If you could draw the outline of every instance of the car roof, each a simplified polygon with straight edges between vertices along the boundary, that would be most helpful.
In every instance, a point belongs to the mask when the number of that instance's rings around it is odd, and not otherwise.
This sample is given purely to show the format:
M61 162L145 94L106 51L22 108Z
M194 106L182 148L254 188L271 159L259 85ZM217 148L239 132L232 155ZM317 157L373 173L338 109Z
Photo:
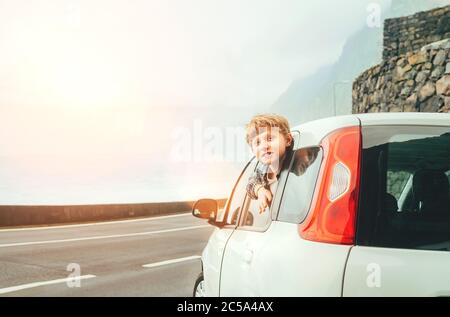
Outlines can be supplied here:
M353 126L390 125L409 125L432 126L449 126L450 130L450 113L436 113L398 112L396 113L371 113L344 115L324 118L306 122L292 127L291 131L299 131L301 136L295 148L318 145L325 136L336 129Z
M431 113L409 112L397 112L395 113L373 113L355 114L360 120L362 126L369 125L413 125L448 126L450 127L450 113Z
M300 137L298 143L295 147L297 148L301 147L312 146L318 145L324 137L332 131L344 127L355 126L359 126L360 122L358 118L354 115L346 115L344 116L330 117L306 122L299 125L294 126L291 130L300 132Z

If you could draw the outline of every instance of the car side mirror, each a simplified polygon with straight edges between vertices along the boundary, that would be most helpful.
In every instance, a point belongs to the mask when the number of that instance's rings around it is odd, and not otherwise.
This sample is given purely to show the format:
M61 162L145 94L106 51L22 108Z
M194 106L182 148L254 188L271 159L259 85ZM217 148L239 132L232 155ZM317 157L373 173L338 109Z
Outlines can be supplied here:
M202 219L206 219L213 222L215 221L218 210L218 204L216 200L212 199L200 199L194 203L192 210L192 215L195 217Z

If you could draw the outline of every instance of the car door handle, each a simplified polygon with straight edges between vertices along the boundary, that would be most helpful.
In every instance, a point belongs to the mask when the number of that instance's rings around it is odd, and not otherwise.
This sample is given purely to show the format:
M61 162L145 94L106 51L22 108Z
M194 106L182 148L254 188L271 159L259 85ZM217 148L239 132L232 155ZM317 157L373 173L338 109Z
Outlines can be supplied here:
M248 264L250 264L252 262L253 256L253 251L248 249L246 251L245 249L244 256L244 262Z

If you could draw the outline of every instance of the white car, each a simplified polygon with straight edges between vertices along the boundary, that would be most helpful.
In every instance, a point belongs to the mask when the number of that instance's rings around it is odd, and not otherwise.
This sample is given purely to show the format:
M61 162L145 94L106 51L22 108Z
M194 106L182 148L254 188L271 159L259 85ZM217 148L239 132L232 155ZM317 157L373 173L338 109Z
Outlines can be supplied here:
M342 116L313 121L293 127L294 146L273 189L274 196L269 210L260 214L257 202L247 197L245 187L258 162L253 158L242 171L223 210L218 210L216 200L202 199L194 204L193 215L207 220L216 227L202 254L202 271L194 286L194 296L450 296L450 195L449 191L450 157L450 114L426 113L379 113Z

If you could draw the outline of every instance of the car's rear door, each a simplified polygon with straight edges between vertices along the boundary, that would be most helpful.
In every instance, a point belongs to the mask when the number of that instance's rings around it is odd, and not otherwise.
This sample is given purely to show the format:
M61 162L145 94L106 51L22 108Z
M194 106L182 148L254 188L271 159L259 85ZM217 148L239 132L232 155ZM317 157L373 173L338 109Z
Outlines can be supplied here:
M442 125L438 126L426 125L372 125L362 127L363 146L362 153L360 188L356 245L352 248L347 263L343 291L343 296L450 296L450 198L448 177L450 168L450 127Z
M287 170L281 173L279 181L272 184L271 189L274 194L270 210L260 213L257 199L252 201L243 188L244 194L246 197L239 220L239 225L232 234L226 246L223 258L220 287L220 296L259 296L258 284L255 280L255 275L258 265L263 264L259 255L260 251L270 238L270 229L273 219L272 213L276 214L276 201L278 196L278 192L282 190L281 184L285 181ZM290 161L285 159L284 165L289 165Z
M282 172L278 181L272 184L271 189L273 195L273 199L270 209L262 213L259 212L259 206L257 200L252 200L247 195L244 188L243 193L246 197L239 220L239 224L227 243L223 258L220 288L220 296L250 296L258 295L258 285L254 282L255 274L255 269L261 260L259 256L260 251L264 246L270 237L270 229L272 222L275 218L279 201L277 198L282 191L287 173L286 167L289 167L292 156L292 152L287 152L287 158L284 162L284 167ZM299 137L298 131L292 131L294 142L294 147L298 143Z

